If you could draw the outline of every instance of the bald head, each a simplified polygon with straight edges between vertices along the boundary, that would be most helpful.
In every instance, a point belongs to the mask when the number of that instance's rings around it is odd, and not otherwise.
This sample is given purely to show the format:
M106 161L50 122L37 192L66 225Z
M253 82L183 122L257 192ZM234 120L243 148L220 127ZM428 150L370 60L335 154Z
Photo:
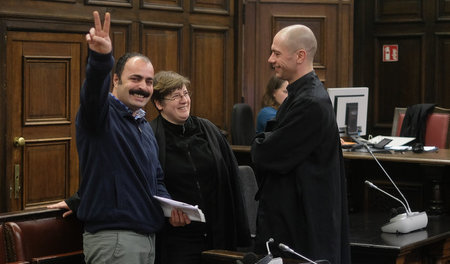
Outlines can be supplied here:
M286 46L286 48L293 52L300 49L304 49L307 54L307 59L312 62L316 52L317 48L317 41L313 32L307 26L296 24L298 25L292 25L284 28L279 31L276 35L282 39Z

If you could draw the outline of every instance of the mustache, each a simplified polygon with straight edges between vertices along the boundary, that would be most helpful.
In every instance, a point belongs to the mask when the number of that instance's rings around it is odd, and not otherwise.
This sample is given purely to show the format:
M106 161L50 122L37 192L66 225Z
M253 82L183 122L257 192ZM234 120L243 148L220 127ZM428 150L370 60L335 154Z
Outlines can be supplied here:
M148 92L140 89L132 89L134 90L130 90L129 93L131 95L132 95L136 94L141 95L145 97L148 97L152 95Z

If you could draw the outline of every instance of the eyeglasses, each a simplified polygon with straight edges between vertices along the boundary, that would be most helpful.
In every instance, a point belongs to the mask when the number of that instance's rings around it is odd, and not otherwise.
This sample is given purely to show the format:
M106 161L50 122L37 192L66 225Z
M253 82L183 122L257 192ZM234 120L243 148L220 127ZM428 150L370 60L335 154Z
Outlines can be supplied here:
M185 91L181 94L179 93L175 94L168 98L164 98L164 100L175 101L180 101L181 99L185 97L189 97L191 96L191 92L189 91Z

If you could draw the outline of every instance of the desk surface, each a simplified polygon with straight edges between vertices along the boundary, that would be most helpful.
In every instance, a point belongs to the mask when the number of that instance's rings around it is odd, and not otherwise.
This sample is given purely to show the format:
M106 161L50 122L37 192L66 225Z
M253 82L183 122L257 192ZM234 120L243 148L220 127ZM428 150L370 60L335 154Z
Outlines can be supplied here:
M410 151L401 153L402 152L395 152L391 154L374 153L378 160L383 161L397 162L408 163L419 163L431 165L450 165L450 149L440 149L436 152L415 153ZM345 159L370 160L374 158L369 153L361 152L354 152L344 151L343 155ZM234 152L239 153L250 153L251 146L232 145L231 147Z
M403 251L410 250L428 245L440 240L444 240L450 236L450 216L446 215L436 216L428 216L428 224L425 229L416 231L406 234L393 234L381 232L381 226L389 221L390 217L388 213L384 214L378 213L358 213L358 214L349 214L350 230L350 243L352 247L361 247L385 249L396 251Z
M431 165L450 165L450 149L440 149L436 152L431 152L415 153L411 151L405 152L395 152L391 154L379 153L374 154L377 158L379 160L394 162L413 163L419 163ZM343 155L345 159L366 159L370 160L374 158L369 153L363 152L352 152L344 151Z

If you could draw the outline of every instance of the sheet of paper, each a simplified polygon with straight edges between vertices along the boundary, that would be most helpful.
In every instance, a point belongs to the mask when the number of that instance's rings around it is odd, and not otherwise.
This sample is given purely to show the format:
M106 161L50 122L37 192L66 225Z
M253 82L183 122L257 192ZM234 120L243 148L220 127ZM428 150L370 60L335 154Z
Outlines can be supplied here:
M403 137L385 136L380 135L368 140L369 143L374 144L378 143L379 142L383 139L385 138L392 139L392 141L384 147L402 146L414 140L416 138L412 137Z
M160 203L161 206L166 217L170 217L172 209L175 208L182 210L183 212L187 214L190 220L193 221L205 222L205 218L203 213L202 210L195 206L189 204L174 200L158 196L154 196Z

